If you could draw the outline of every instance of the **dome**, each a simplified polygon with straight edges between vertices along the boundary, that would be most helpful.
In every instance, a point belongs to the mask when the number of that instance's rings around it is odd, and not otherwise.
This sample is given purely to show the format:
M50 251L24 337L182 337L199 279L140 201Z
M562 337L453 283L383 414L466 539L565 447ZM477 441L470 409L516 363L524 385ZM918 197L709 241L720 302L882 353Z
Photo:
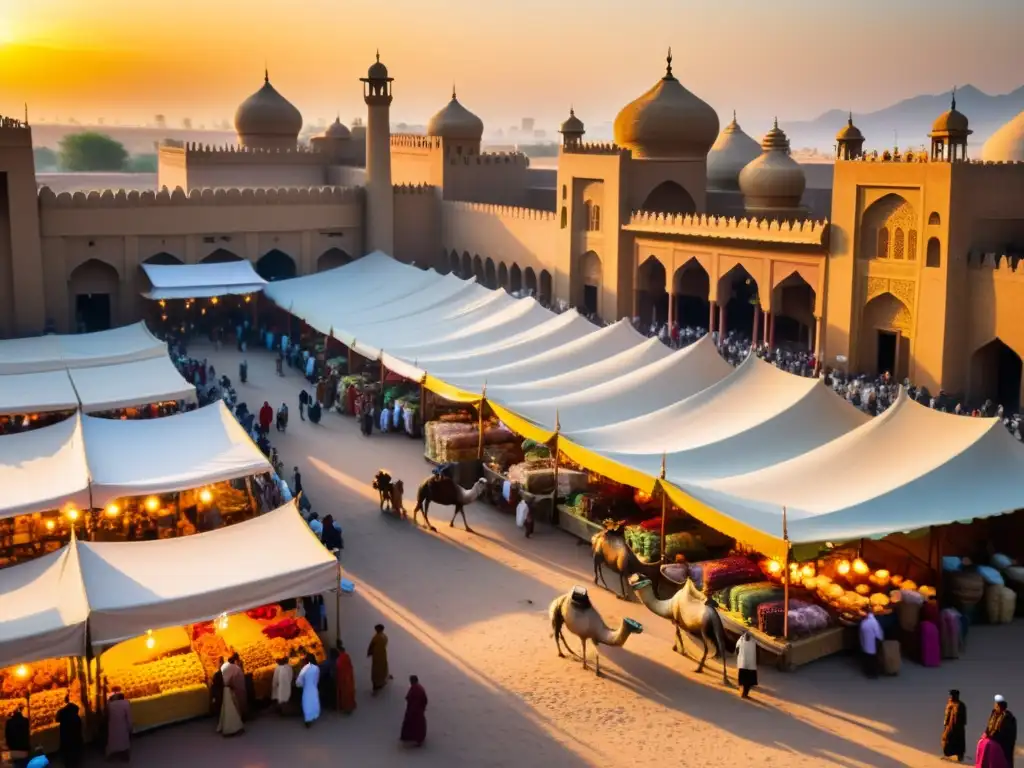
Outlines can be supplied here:
M569 117L561 124L559 132L563 134L581 134L585 133L585 128L583 122L575 116L574 109L571 108Z
M772 129L766 134L761 143L762 153L742 170L739 176L739 184L744 196L745 206L752 211L794 210L800 208L800 202L806 187L806 179L803 169L790 155L790 145L785 133L779 128L776 120Z
M713 108L684 87L672 74L672 57L670 49L667 59L666 75L645 93L620 111L614 122L615 144L631 150L636 158L662 158L705 159L719 132L719 119Z
M345 140L350 139L351 135L349 129L340 121L340 117L336 117L336 119L322 134L324 138L339 140Z
M454 86L450 102L430 119L427 126L427 135L450 140L480 142L484 129L482 120L464 107L457 99Z
M265 72L265 81L262 88L247 98L236 110L234 122L236 132L241 139L248 137L296 140L303 127L303 119L298 109L276 91L269 81L269 76Z
M968 118L956 109L955 88L951 101L951 108L938 117L934 122L932 126L931 134L970 134Z
M863 141L864 137L862 133L853 123L851 111L848 118L848 123L837 133L836 137L837 141Z
M721 132L707 156L707 176L709 188L719 190L739 190L739 175L743 168L761 154L761 146L738 126L734 112L733 119Z
M996 162L1024 162L1024 110L1021 113L997 130L982 147L982 160Z
M369 67L366 80L387 80L389 77L388 71L385 65L380 60L379 49L376 54L376 61Z

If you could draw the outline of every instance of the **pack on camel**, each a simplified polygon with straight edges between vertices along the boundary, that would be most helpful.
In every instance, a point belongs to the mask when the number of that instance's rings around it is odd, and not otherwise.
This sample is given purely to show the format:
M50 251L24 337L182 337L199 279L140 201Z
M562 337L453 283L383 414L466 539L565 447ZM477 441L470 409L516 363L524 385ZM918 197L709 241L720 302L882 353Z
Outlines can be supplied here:
M428 511L431 503L456 507L449 526L453 528L456 517L461 514L466 531L471 532L465 517L464 506L475 501L486 487L487 481L482 478L475 483L472 488L468 490L460 486L451 478L445 475L433 475L421 483L417 491L417 499L413 514L413 522L417 523L418 513L422 511L425 522L429 529L436 532L436 528L429 522Z
M621 594L616 594L621 599L628 599L627 578L633 574L641 574L657 584L660 577L660 567L656 564L646 564L639 560L626 541L624 522L604 521L605 529L591 537L594 571L594 584L603 586L610 591L603 573L602 566L606 567L619 575Z
M607 626L598 612L592 605L586 588L576 586L571 592L556 597L549 606L549 615L559 657L564 658L562 651L563 643L569 653L583 662L583 668L587 670L586 649L588 640L593 642L595 649L595 673L600 677L599 644L619 647L624 645L630 635L642 633L643 629L640 623L628 618L624 619L615 631ZM570 648L563 635L564 627L581 639L582 647L582 657Z
M695 672L702 673L711 646L715 649L715 657L722 661L723 685L729 685L727 672L725 636L721 618L716 609L717 603L711 598L706 598L696 587L690 578L669 600L659 600L655 594L651 580L639 575L632 575L629 582L639 598L649 610L657 615L670 620L674 624L676 635L675 650L686 656L681 629L702 640L703 654Z
M387 509L393 512L397 512L402 519L406 519L407 515L403 504L404 486L402 480L393 480L390 474L385 470L379 470L373 479L373 488L378 491L380 499L380 511Z

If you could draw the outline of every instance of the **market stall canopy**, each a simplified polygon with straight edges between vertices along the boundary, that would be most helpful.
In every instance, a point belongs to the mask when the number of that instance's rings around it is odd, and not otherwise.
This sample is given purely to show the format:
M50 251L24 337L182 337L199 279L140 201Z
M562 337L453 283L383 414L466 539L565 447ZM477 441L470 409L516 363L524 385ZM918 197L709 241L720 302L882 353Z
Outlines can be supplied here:
M202 408L157 419L115 420L83 416L82 421L92 479L93 504L97 509L118 498L179 491L273 470L267 459L223 403L218 401Z
M46 511L71 506L80 509L88 509L90 505L89 484L90 478L84 443L81 416L77 414L59 423L33 430L0 436L0 505L0 518Z
M196 388L184 379L169 357L165 355L145 360L105 366L72 369L69 374L83 411L88 413L165 402L183 400L189 402L196 402Z
M90 638L94 649L144 634L148 630L214 619L222 613L232 613L293 597L320 593L338 587L338 560L322 546L292 502L276 510L231 527L181 538L142 542L78 543L80 562L90 609Z
M789 540L795 544L875 538L897 532L908 531L1011 512L1024 507L1024 450L998 418L969 418L935 411L915 402L903 391L895 404L880 416L812 451L758 471L702 483L679 483L680 492L719 511L737 524L781 539L783 506L787 511Z
M143 294L146 298L156 300L202 298L238 294L246 294L261 291L268 283L254 269L250 261L242 259L228 262L166 265L145 264L141 265L151 284L151 289Z
M0 415L29 414L75 410L79 407L78 397L67 370L56 370L43 372L0 375Z
M72 545L33 560L0 570L0 668L54 658L86 655L86 626L89 610L76 547Z
M150 333L143 321L135 324L105 331L81 334L51 335L0 341L0 375L51 371L114 364L167 356L167 345Z

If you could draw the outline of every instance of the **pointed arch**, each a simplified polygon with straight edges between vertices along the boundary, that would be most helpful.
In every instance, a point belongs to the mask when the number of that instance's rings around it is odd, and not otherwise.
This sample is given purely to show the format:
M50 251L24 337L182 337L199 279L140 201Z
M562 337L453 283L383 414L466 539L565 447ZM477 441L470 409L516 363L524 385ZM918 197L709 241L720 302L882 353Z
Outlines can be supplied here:
M255 266L257 273L267 281L273 281L292 278L296 276L297 272L296 264L292 257L278 249L271 249L258 260Z
M646 197L640 209L649 212L674 214L678 213L687 214L696 213L696 205L693 198L684 187L674 181L664 181L655 187Z
M756 310L760 303L759 287L756 280L742 263L735 263L720 279L718 285L718 302L720 306L724 304L725 311L723 328L718 329L724 334L734 330L741 339L754 339L754 321L757 314Z
M485 278L484 265L483 261L479 255L474 255L472 262L472 272L477 282L482 285L486 285Z
M776 346L793 345L803 349L814 350L815 310L817 298L815 290L798 270L794 270L776 285L773 291L771 304L772 312L772 337Z
M474 266L473 261L468 252L463 252L461 263L460 277L467 280L474 276Z
M932 237L928 240L926 252L926 267L933 268L941 268L941 247L939 239L935 237Z
M180 265L184 264L183 260L173 254L166 252L159 252L147 258L142 262L143 264L160 265Z
M113 265L100 259L92 258L77 266L70 274L68 280L68 294L70 298L73 329L80 332L90 332L107 330L113 327L117 314L117 298L120 286L120 273Z
M484 271L484 283L486 287L493 290L498 287L495 265L494 261L489 257L485 260Z
M580 272L581 284L579 302L579 306L583 308L586 313L600 315L601 311L601 296L603 281L602 261L597 253L591 250L583 254L580 259Z
M709 313L710 276L699 260L695 256L674 271L672 283L673 321L678 327L707 328Z
M509 271L504 261L499 263L497 277L497 286L509 292Z
M463 276L461 273L461 261L457 252L453 250L449 256L449 268L451 273L457 276Z
M858 366L860 370L881 375L887 372L902 380L908 375L909 364L910 338L913 332L913 319L911 311L905 303L890 292L885 292L870 300L863 308L858 336L859 359Z
M667 277L665 268L661 261L654 255L650 255L638 266L637 275L636 310L642 328L646 329L650 323L661 324L668 321L668 294L666 288Z
M531 296L536 297L538 296L538 280L535 272L532 267L527 267L524 271L523 277L525 290L529 292Z
M937 226L941 225L941 216L936 210L930 213L928 220L928 226Z
M514 263L509 271L509 289L511 293L519 292L523 287L522 272L518 264Z
M1001 339L996 337L976 350L971 356L970 367L970 395L973 400L981 401L990 400L995 406L1002 405L1007 412L1017 410L1021 402L1022 370L1022 357Z
M553 295L553 283L551 274L546 270L542 270L539 277L538 301L547 306L552 305Z
M199 261L202 263L224 263L242 260L242 257L224 248L218 248Z
M906 259L905 246L908 233L914 232L915 244L917 238L918 216L913 206L902 195L895 193L887 193L866 208L861 219L859 256L863 259Z
M352 261L350 255L342 249L336 247L332 247L324 252L318 257L316 267L316 272L321 272L347 265Z

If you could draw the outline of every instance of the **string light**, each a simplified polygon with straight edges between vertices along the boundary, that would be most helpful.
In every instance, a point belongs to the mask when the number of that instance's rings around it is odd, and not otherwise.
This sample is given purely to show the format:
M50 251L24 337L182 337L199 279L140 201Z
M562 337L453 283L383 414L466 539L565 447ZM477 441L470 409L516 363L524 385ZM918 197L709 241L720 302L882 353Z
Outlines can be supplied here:
M51 519L48 519L45 524L47 530L52 531L55 529L56 525L55 521Z
M67 509L66 514L69 520L73 522L77 520L79 516L79 512L77 508L71 507Z
M782 565L778 561L773 559L768 564L768 569L771 574L778 574L782 569Z

